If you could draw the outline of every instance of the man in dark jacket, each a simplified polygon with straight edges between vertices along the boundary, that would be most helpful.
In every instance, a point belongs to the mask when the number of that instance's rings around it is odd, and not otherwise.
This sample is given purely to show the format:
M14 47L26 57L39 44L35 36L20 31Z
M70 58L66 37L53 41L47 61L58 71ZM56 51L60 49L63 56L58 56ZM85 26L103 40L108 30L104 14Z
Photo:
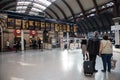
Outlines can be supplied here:
M26 40L24 38L24 48L26 51Z
M98 37L98 32L96 30L94 33L94 36L88 40L87 50L89 54L90 61L94 62L93 63L93 68L94 72L97 72L96 68L95 70L96 58L99 53L100 39Z

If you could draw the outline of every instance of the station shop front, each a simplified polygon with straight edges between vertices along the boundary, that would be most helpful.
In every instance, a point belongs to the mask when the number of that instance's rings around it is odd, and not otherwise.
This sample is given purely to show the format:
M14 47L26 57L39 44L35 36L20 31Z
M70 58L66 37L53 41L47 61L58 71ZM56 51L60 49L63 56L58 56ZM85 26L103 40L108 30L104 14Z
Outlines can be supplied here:
M2 36L0 35L1 40L0 42L2 43L1 46L1 51L5 51L6 49L6 41L9 40L11 48L12 46L13 48L15 40L20 40L21 42L22 43L25 38L26 42L26 45L27 49L32 49L30 48L31 42L31 40L35 39L40 38L42 43L44 44L44 49L49 49L57 47L61 47L62 41L60 40L64 38L65 36L66 38L66 33L73 34L77 32L77 28L75 24L66 22L58 21L54 21L50 19L48 19L37 17L37 18L33 16L24 15L24 16L20 14L15 13L14 15L10 13L6 13L3 15L7 16L3 19L1 18L2 21L4 21L4 25L0 27L4 30L1 31ZM3 14L2 12L1 16ZM5 15L6 14L8 15Z

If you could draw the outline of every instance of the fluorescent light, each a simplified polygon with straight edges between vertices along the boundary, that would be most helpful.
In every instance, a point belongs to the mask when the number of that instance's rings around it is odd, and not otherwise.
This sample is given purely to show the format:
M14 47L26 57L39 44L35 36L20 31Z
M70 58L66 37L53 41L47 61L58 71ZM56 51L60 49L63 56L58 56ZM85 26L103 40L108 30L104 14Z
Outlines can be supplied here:
M43 10L47 9L46 8L46 7L39 4L33 3L33 6L35 6Z
M47 6L48 6L52 3L46 0L42 1L44 0L34 0L35 2L43 4Z
M26 9L28 7L26 6L18 6L17 5L16 10L21 9Z
M31 11L30 10L29 14L38 15L38 13Z
M36 8L32 8L31 10L37 12L42 12L42 10Z
M27 5L31 3L32 2L26 1L20 1L22 2L17 2L17 5Z

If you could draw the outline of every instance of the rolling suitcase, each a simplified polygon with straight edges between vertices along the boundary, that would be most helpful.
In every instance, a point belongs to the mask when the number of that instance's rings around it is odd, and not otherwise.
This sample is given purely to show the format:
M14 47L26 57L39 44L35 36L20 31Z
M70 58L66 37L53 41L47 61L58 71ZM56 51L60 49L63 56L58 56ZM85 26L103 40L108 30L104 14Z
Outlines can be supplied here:
M94 71L93 70L93 65L92 61L84 61L83 66L85 76L86 75L92 75Z

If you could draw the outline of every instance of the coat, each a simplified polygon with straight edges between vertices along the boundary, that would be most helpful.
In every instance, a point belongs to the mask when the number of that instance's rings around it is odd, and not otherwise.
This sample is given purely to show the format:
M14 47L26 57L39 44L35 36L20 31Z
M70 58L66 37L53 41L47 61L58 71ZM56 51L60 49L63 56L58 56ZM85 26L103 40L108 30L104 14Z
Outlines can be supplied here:
M90 38L88 41L87 48L87 52L88 50L89 55L98 55L99 53L100 41L100 39L98 38L92 37L94 38Z

